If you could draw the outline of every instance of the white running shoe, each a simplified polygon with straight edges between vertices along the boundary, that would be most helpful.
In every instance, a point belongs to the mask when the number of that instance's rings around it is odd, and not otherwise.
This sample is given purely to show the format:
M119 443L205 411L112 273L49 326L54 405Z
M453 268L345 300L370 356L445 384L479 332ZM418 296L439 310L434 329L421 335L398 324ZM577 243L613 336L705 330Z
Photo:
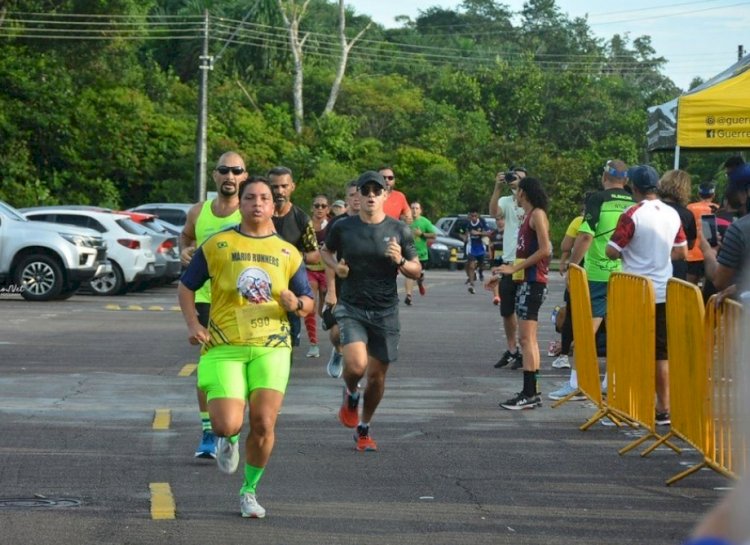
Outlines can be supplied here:
M320 350L318 346L319 345L311 345L306 355L307 358L319 358L320 356Z
M343 368L343 355L334 348L327 364L327 372L330 377L335 378L340 378L342 374Z
M561 354L551 363L552 367L556 369L571 368L569 360L569 356Z
M247 518L265 518L266 511L257 501L256 495L248 492L241 495L240 500L240 506L242 517Z
M218 469L222 472L228 474L236 473L239 463L239 441L232 443L225 437L220 437L217 442L217 447L216 460Z
M577 391L577 388L572 387L569 382L566 382L561 388L548 394L548 398L554 400L560 400ZM586 399L586 396L582 395L575 395L568 400L573 401L581 401Z

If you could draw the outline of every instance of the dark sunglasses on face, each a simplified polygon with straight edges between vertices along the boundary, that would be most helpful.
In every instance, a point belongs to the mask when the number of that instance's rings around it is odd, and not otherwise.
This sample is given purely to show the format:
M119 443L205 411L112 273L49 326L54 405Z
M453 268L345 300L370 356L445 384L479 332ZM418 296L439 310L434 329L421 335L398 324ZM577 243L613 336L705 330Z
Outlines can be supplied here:
M222 175L226 175L231 171L236 177L246 171L243 167L236 166L232 167L222 165L216 168L217 172Z
M313 206L314 208L319 209L323 209L328 207L328 205L323 203L314 203Z
M376 196L380 196L383 192L383 188L379 186L371 185L367 185L360 188L360 192L362 196L368 196L372 193Z
M384 175L383 178L390 181L395 179L395 176L391 175Z

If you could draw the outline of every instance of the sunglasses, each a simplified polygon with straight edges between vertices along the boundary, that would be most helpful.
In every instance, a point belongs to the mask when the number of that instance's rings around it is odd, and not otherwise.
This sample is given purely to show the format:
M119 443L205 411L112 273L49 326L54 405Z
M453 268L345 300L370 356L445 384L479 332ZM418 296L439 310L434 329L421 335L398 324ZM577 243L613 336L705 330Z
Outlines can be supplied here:
M328 208L328 206L327 204L319 203L315 203L314 202L313 207L317 209L321 209Z
M239 166L231 167L222 165L216 168L216 170L219 174L224 175L228 174L231 171L233 175L237 176L245 172L245 168Z
M391 175L384 175L383 178L390 181L395 179L395 176Z
M367 185L362 187L361 187L359 191L362 196L368 196L373 193L375 196L379 196L383 193L384 189L382 187L373 185Z

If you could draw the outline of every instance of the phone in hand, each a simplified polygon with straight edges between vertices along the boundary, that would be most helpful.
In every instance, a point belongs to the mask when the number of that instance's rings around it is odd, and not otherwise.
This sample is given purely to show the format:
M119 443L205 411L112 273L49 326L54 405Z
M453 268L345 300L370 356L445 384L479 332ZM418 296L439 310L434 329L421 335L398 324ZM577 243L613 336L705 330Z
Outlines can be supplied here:
M702 234L712 248L718 246L718 233L716 217L714 214L705 214L701 216L701 222Z

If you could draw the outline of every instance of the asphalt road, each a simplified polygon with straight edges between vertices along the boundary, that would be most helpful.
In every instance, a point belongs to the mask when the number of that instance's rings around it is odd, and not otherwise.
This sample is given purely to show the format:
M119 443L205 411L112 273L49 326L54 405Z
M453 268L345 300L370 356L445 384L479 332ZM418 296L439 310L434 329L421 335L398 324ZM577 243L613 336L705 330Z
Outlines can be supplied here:
M663 481L699 459L691 450L680 456L661 448L645 459L634 452L621 457L616 453L637 434L597 424L585 433L577 429L595 410L582 402L518 412L502 411L497 404L521 388L521 372L492 368L503 349L499 314L488 292L466 293L463 272L437 271L428 273L429 292L411 307L401 306L402 331L401 358L389 372L386 394L371 428L381 450L376 453L355 453L351 433L336 421L342 383L326 376L325 366L330 349L324 333L321 359L305 359L308 344L304 334L278 426L276 448L257 493L268 514L264 520L244 520L238 514L238 492L242 475L220 475L213 463L192 458L200 435L193 376L178 376L186 364L197 363L197 350L188 344L173 286L110 299L79 294L65 302L29 303L16 296L0 296L0 543L7 545L38 544L378 544L677 544L731 482L706 469L669 488ZM560 279L555 277L540 323L543 392L552 391L567 373L551 369L546 349L554 334L549 318L552 307L562 299ZM167 483L177 510L175 520L152 520L150 484ZM154 430L154 415L159 409L169 416L168 430Z

